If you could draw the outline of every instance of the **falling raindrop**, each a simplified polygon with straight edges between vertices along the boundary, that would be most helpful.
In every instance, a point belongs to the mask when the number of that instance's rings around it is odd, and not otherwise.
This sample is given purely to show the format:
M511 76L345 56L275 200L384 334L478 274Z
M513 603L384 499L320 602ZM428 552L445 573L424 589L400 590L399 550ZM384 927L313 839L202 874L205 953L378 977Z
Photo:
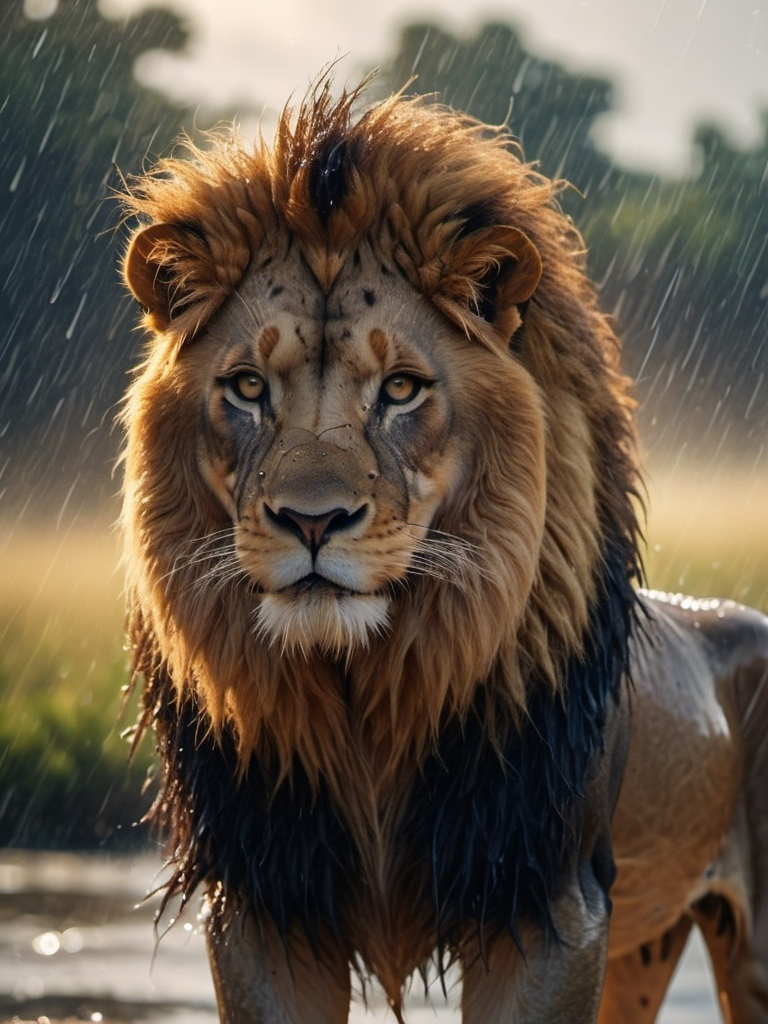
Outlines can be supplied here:
M26 155L21 160L17 170L13 177L9 186L9 192L14 193L17 191L26 165Z

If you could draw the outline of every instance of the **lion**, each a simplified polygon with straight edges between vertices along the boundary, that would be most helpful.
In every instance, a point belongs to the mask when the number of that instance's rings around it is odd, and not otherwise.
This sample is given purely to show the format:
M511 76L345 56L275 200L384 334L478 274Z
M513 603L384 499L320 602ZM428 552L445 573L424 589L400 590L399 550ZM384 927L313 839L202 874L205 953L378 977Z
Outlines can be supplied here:
M154 727L164 774L151 817L168 833L173 872L168 897L206 891L209 958L222 1022L335 1024L349 1017L351 975L378 980L397 1019L403 1021L403 989L414 972L459 965L464 1022L652 1022L693 923L709 945L726 1021L768 1021L768 686L768 622L758 613L735 605L654 595L640 590L640 479L631 387L619 366L619 342L587 276L582 238L558 207L559 186L525 163L507 134L434 103L395 96L357 114L362 87L334 98L327 78L280 119L274 143L247 147L233 133L134 179L124 200L138 220L123 260L124 280L140 304L149 342L124 404L124 531L133 673L144 680L142 728Z

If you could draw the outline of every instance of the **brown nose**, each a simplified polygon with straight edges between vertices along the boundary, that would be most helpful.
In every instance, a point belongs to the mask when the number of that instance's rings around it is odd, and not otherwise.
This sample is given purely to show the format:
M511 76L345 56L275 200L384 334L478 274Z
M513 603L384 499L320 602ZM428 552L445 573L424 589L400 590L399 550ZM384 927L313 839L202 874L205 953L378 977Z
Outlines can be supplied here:
M320 514L309 514L284 506L275 512L266 504L265 511L268 519L275 525L295 534L314 556L322 545L326 543L332 534L351 528L364 517L368 506L364 504L354 511L343 508L335 508Z

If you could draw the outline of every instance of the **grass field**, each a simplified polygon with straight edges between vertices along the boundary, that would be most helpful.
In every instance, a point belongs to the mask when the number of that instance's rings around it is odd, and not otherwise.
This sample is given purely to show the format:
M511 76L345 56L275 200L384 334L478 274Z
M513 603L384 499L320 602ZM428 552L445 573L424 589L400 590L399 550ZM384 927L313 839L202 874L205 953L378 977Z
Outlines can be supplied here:
M649 586L659 589L688 592L695 595L728 597L768 611L768 473L747 473L739 468L687 466L673 470L662 468L648 474L649 510L648 514L646 567Z
M147 742L131 772L126 767L127 745L119 733L132 722L135 711L129 708L118 724L122 685L127 681L126 657L122 648L123 604L118 540L106 514L94 522L51 528L22 521L0 524L0 699L0 844L85 846L133 837L130 826L150 801L140 793L141 781L153 756ZM647 584L658 589L735 598L768 611L768 478L736 470L689 467L672 470L661 467L648 476Z
M138 838L131 826L148 806L140 791L151 755L148 743L132 767L127 764L127 742L119 735L136 716L133 708L120 713L127 676L123 639L123 601L117 537L106 521L57 529L20 522L5 524L0 533L0 696L3 712L0 718L0 845L79 847L118 842L130 844Z

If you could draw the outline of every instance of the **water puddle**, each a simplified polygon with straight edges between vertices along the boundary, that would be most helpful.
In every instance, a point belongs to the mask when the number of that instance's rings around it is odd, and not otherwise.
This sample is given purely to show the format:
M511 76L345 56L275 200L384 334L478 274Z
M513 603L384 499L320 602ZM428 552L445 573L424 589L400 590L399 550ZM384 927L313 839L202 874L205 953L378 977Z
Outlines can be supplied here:
M158 937L152 924L160 897L147 895L163 881L159 859L148 855L132 858L21 851L0 851L0 1021L51 1023L89 1021L104 1024L177 1022L185 1024L217 1024L213 987L208 970L204 938L193 912ZM719 1020L702 945L696 941L688 950L660 1018L660 1024L712 1024ZM427 1005L417 987L407 1005L408 1024L459 1024L458 1009L435 993L436 1006ZM354 1004L349 1024L393 1020L375 996L370 1010Z
M204 940L194 922L181 922L156 942L153 921L159 898L146 896L161 881L159 860L151 857L132 858L5 851L0 858L0 1019L93 1021L98 1022L183 1021L187 1024L216 1024L213 987L207 969Z

